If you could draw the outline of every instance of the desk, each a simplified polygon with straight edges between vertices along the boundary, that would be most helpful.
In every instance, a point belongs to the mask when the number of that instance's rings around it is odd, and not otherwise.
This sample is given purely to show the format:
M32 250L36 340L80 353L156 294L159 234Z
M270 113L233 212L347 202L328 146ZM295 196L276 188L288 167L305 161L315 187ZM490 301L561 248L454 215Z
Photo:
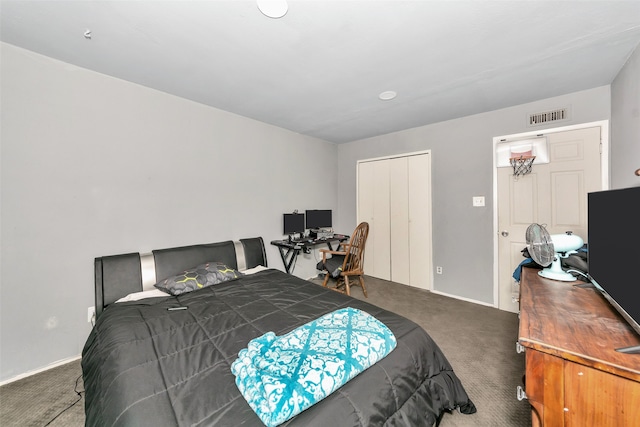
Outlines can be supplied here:
M271 244L278 247L285 269L288 274L292 274L292 269L299 253L303 250L307 250L316 246L326 244L330 250L333 250L332 246L332 242L341 242L349 239L349 236L337 234L334 234L334 237L330 238L318 239L309 238L296 243L296 241L290 242L287 240L277 240L271 241Z
M535 269L523 268L520 290L520 311L519 342L525 349L526 379L526 396L532 407L532 426L595 426L602 427L639 426L640 414L640 355L615 352L615 348L640 344L640 339L609 303L594 288L574 286L571 282L559 282L540 277Z

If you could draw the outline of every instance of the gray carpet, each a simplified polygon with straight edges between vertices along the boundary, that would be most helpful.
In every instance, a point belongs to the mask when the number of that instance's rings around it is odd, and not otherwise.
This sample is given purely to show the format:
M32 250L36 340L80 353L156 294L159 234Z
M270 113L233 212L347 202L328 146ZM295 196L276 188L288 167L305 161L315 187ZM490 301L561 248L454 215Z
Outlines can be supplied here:
M518 335L518 318L516 314L435 294L427 291L374 278L366 277L368 299L364 298L361 287L352 287L351 295L407 317L423 327L443 351L477 408L477 414L465 415L456 412L444 415L440 427L508 427L531 426L531 412L528 402L516 400L516 386L521 385L524 372L524 354L517 354L515 345Z
M48 425L52 427L84 426L84 398L78 401L79 397L74 388L83 393L84 389L81 374L80 360L72 362L0 387L0 427L42 427ZM78 403L70 407L74 402Z
M524 356L515 352L518 323L517 315L495 309L442 296L418 289L374 278L367 278L368 302L401 314L419 324L430 334L446 355L478 410L476 414L466 415L455 412L445 415L440 425L444 427L515 427L531 425L530 409L526 401L520 402L516 400L516 387L521 384L521 379L524 372ZM57 416L49 425L55 427L79 427L84 425L84 399L65 411L79 396L74 390L77 378L81 375L80 361L76 361L0 387L0 425L4 427L44 426ZM364 299L360 288L354 286L352 294L355 298ZM77 385L77 391L83 391L82 378Z

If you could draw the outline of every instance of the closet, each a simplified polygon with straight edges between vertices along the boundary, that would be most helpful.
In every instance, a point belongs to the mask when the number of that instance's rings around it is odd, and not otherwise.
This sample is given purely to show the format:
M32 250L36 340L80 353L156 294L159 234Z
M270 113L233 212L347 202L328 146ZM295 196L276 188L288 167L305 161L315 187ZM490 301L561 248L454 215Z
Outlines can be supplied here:
M365 274L379 278L426 289L431 289L432 273L431 234L431 160L429 151L387 157L363 160L357 163L357 212L358 222L367 221L370 226L365 255Z

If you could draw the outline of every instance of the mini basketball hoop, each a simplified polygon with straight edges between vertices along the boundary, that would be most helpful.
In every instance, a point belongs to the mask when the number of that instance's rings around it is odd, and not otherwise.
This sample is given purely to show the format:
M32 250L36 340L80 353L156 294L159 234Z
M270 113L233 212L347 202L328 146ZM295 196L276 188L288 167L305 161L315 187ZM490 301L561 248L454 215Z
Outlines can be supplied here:
M512 157L509 159L510 163L513 168L513 174L516 178L530 173L532 170L532 165L536 157L531 155L526 156Z

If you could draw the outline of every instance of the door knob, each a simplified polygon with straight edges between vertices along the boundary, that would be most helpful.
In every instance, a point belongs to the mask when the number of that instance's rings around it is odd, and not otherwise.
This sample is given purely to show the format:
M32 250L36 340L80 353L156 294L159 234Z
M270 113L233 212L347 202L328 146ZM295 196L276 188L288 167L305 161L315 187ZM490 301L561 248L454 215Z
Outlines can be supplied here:
M507 237L509 236L509 232L505 230L504 229L501 233L501 234L503 237Z

